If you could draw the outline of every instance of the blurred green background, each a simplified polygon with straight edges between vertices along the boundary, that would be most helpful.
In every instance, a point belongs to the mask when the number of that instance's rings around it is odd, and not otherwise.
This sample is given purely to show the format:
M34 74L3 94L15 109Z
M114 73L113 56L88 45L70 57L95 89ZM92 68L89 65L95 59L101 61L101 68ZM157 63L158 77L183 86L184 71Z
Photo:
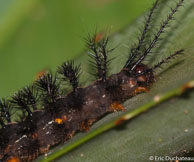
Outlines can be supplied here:
M109 30L113 33L120 29L124 28L128 24L133 21L150 7L154 0L75 0L7 0L0 0L0 77L0 97L4 97L12 94L19 89L33 81L37 73L44 69L50 69L55 70L56 66L60 65L64 60L75 58L82 54L85 48L85 45L83 39L87 32L91 33L95 31L96 27L99 31L103 29Z

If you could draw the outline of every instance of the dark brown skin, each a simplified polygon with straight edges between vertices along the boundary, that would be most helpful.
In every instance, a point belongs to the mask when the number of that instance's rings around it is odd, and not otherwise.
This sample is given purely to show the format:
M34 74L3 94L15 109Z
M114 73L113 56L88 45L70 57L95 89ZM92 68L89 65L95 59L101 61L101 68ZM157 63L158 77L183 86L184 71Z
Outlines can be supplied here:
M0 157L1 161L5 161L9 162L14 161L30 161L36 158L40 154L46 153L51 148L60 143L62 143L72 138L76 132L89 130L90 126L95 122L101 117L111 112L115 111L122 110L122 106L119 106L121 102L139 93L147 91L150 86L153 82L154 78L152 70L148 69L145 65L140 65L135 69L133 74L129 74L128 69L124 69L117 74L112 75L104 82L101 80L97 80L92 84L85 88L78 88L75 93L79 93L82 103L74 104L80 106L76 107L71 107L67 105L71 105L69 100L73 93L68 94L65 98L59 98L56 102L55 106L59 107L60 111L56 114L52 115L42 110L38 110L34 112L32 117L34 121L36 121L36 129L33 134L24 134L20 136L14 132L18 132L18 129L22 129L15 123L9 123L7 128L8 140L9 141L7 146L3 148L0 148ZM151 70L148 73L135 77L136 74L140 74L146 70Z

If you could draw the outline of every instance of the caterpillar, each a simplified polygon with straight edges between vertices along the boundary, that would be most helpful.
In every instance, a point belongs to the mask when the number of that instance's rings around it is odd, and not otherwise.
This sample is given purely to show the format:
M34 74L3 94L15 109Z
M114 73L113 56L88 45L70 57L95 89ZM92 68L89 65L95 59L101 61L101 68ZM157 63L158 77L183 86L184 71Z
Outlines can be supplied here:
M152 51L171 20L173 20L175 14L182 5L185 0L179 0L176 5L171 11L167 17L163 22L151 41L145 45L145 40L151 25L151 20L160 0L156 0L148 15L145 25L138 42L130 50L128 59L119 73L108 76L108 67L111 62L109 55L115 48L108 49L109 37L98 38L96 33L94 36L87 35L86 44L90 51L89 55L92 59L91 64L95 67L97 80L86 87L80 87L79 79L81 74L81 65L75 65L74 61L67 61L58 67L57 74L49 73L45 74L35 81L35 83L20 90L8 100L4 98L0 100L0 160L7 162L15 161L19 162L26 161L32 161L41 154L48 152L52 147L69 140L78 132L83 131L87 131L92 125L96 121L107 114L116 111L121 111L125 109L122 105L122 102L140 93L147 92L155 80L155 70L170 60L183 53L183 49L178 50L151 67L143 63L143 62ZM72 87L72 91L66 94L60 86L66 82ZM12 113L18 113L19 120L15 122L12 118Z

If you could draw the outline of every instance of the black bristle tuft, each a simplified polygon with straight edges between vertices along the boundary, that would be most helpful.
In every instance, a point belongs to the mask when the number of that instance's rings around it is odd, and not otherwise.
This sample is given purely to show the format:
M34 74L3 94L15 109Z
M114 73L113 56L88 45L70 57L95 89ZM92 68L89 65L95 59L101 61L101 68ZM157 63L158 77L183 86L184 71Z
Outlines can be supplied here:
M60 97L60 93L59 84L57 81L57 79L56 74L54 77L52 73L49 73L43 76L38 80L35 83L35 84L39 91L40 89L40 95L42 99L44 105L48 105L44 107L46 108L46 109L51 112L55 112L56 110L55 111L55 106L53 106L56 102L57 98Z
M26 86L26 87L19 91L14 95L10 101L13 105L14 108L22 110L24 112L25 110L28 114L28 116L32 116L32 112L37 109L37 105L36 105L39 99L38 92L38 90L33 86Z
M109 54L115 49L107 49L107 47L109 39L106 37L103 38L99 40L97 38L97 34L95 34L92 38L89 34L87 38L86 37L86 42L87 46L92 52L87 53L89 54L89 56L96 62L90 61L91 65L95 67L97 70L97 79L103 79L101 80L106 81L107 74L107 70L109 63L110 65L111 60L112 59L108 60L108 54Z
M4 127L5 129L5 125L4 121L6 121L8 123L12 122L11 121L11 115L10 110L11 112L11 103L7 100L3 98L4 99L0 100L0 123L3 129Z
M22 114L19 114L20 121L19 119L18 124L20 128L18 132L16 133L21 134L29 134L33 133L36 127L35 123L33 120L33 110L36 110L37 108L36 104L38 100L38 93L34 86L30 86L32 87L26 87L23 89L19 91L14 95L10 101L15 109L21 110Z
M60 67L59 66L57 72L62 75L63 75L62 80L68 82L72 85L74 93L75 91L79 85L79 79L80 75L81 67L80 65L76 66L74 65L74 61L66 61L68 62L64 62Z
M32 114L32 109L31 111L30 107L28 103L28 99L23 95L23 90L18 91L16 94L13 95L11 100L10 101L13 105L14 108L21 110L23 114L26 114L27 111L27 117L30 118L31 118Z
M35 86L31 85L33 86L27 86L23 89L22 93L23 93L24 98L26 98L27 104L32 106L33 110L37 110L37 105L36 105L39 100L38 90L37 90Z
M3 118L2 114L0 112L0 124L1 128L5 129L6 126L4 121Z

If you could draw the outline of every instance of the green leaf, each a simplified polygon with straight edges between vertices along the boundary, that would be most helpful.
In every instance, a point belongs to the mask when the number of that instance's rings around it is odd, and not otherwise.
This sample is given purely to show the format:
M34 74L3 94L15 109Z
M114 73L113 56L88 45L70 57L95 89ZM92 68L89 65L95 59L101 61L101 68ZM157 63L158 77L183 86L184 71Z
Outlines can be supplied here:
M176 97L157 106L153 109L139 116L117 129L113 129L95 138L69 153L56 161L81 162L93 162L104 161L108 162L127 161L150 161L149 156L163 156L161 157L168 156L184 155L185 152L191 151L194 146L194 106L193 102L194 98L194 92L191 91L186 97ZM175 51L183 48L185 50L185 54L167 64L160 70L156 72L156 81L151 88L150 92L138 95L128 100L123 104L126 108L128 112L132 111L141 106L153 100L153 98L164 93L168 93L189 81L194 79L194 31L193 33L194 23L193 19L194 11L194 3L191 1L186 1L183 8L182 7L176 15L176 20L172 22L166 33L163 35L163 39L159 44L147 61L150 66L155 64ZM116 58L113 62L111 68L111 74L119 71L126 60L128 51L127 46L136 40L136 32L138 32L137 26L143 21L143 16L125 29L111 36L110 45L111 47L118 46L113 55ZM153 24L157 25L154 28L164 19L169 11L169 6L175 5L174 1L166 1L159 7L159 14L156 14ZM91 131L101 127L122 113L123 112L119 112L108 115L96 123L91 129ZM71 146L75 141L83 138L88 133L79 133L71 140L66 143L51 150L48 154L52 154L54 150L61 149L66 146ZM84 71L82 79L86 82L90 77L85 71L88 69L87 61L88 57L82 55L77 61L82 63Z
M80 55L80 53L85 47L83 39L86 33L90 31L94 31L96 26L100 29L98 30L111 28L112 31L118 30L133 20L150 6L153 0L140 0L136 1L132 0L120 0L122 1L109 0L105 2L96 0L91 1L89 0L76 0L76 2L71 0L60 1L46 0L0 0L0 74L1 78L0 91L0 96L4 97L12 94L33 81L37 73L44 69L54 69L64 61L68 59L72 59Z

